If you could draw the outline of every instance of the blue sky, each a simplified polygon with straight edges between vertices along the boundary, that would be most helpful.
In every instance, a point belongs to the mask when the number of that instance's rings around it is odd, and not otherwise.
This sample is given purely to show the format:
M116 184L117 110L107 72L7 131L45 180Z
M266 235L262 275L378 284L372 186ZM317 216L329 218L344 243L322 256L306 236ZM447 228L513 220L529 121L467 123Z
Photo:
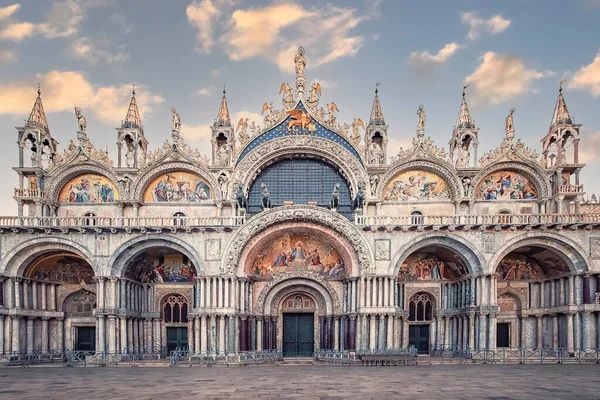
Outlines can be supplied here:
M223 84L227 84L227 98L234 122L246 116L262 125L259 113L265 100L280 106L279 86L285 81L294 84L293 53L298 46L305 46L308 63L306 72L309 83L317 79L323 85L323 104L334 101L340 109L338 120L350 123L354 117L368 120L376 82L381 82L380 97L390 136L389 155L411 142L417 122L416 109L422 103L427 111L426 133L440 145L447 146L458 111L463 83L468 82L467 99L480 133L480 154L497 146L504 136L504 118L514 106L516 137L540 151L540 139L547 133L560 80L566 78L564 93L571 115L582 125L582 157L588 164L581 175L587 194L600 192L600 182L594 179L600 165L600 0L518 0L498 2L464 1L322 1L178 0L174 1L132 0L0 1L0 6L0 125L5 145L0 148L0 169L5 176L0 183L0 215L16 214L16 207L11 195L18 178L11 168L17 164L16 126L21 126L31 110L39 81L51 133L61 144L61 153L78 129L72 106L81 106L88 120L88 135L97 148L108 149L111 158L116 161L116 132L129 101L131 86L135 82L145 130L151 148L159 147L170 135L172 105L180 112L187 143L208 154L210 145L208 126L217 114Z

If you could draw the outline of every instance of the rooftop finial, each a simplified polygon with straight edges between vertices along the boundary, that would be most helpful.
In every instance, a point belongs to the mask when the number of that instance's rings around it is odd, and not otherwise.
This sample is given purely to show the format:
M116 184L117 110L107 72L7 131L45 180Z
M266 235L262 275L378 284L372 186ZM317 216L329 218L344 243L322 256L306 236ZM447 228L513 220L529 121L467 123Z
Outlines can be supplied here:
M385 123L380 102L378 95L378 87L382 82L376 82L375 95L371 113L369 123L369 125L385 125Z
M132 86L132 95L135 96L136 92L135 87L135 83L133 83Z
M37 91L38 97L42 96L41 95L41 86L39 82L38 81L37 88L38 86Z
M227 126L227 127L231 126L230 116L227 103L226 96L226 86L224 83L223 90L223 95L221 103L216 120L215 121L215 126Z
M133 84L132 95L125 119L122 124L122 128L142 128L141 119L135 96L136 93L135 88L135 84Z
M464 85L462 91L462 98L461 105L457 119L455 127L456 129L467 128L472 128L475 126L470 114L466 100L466 90L469 85Z
M26 123L26 126L32 128L39 128L43 130L47 133L49 133L49 129L44 110L41 97L41 88L38 82L37 96L31 112L29 117Z
M562 92L562 86L566 79L564 79L559 82L559 93L555 107L551 123L551 127L557 124L568 124L572 123L572 119L566 105Z

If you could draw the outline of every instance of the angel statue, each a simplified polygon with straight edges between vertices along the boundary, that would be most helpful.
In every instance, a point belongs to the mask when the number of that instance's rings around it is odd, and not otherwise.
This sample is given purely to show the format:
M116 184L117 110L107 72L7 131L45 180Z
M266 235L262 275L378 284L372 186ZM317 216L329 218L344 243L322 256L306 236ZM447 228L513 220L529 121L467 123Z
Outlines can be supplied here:
M513 115L516 109L511 107L509 115L506 117L505 126L505 140L510 143L514 138L515 137L514 130L514 126Z
M87 121L85 117L82 112L81 108L74 106L76 118L77 117L79 129L80 132L85 132L87 127Z
M171 111L173 115L172 118L172 130L175 131L179 131L181 127L181 121L180 116L174 107L171 107Z
M269 103L265 102L262 108L261 115L264 115L266 111L266 114L264 119L265 127L269 126L274 122L273 120L274 114L273 107L273 103L271 102Z
M250 137L254 137L260 130L260 127L256 125L255 121L253 121L249 128L250 130Z
M281 95L283 92L283 103L284 107L289 108L293 107L294 101L293 103L292 90L291 88L287 83L283 82L280 88L279 94Z
M311 85L310 97L308 101L310 103L317 103L319 98L322 94L321 86L319 82L313 82L312 87Z
M332 102L331 104L327 104L326 106L328 111L329 118L327 122L330 126L335 126L336 121L336 117L335 112L339 112L339 110L336 104L337 103Z
M238 123L237 125L236 132L240 131L239 132L239 137L240 145L243 146L248 142L249 138L249 136L247 132L248 126L248 122L249 118L241 118Z
M360 142L361 137L359 133L359 127L366 129L364 122L359 118L354 118L352 124L351 123L352 129L352 134L351 138L350 138L353 145L358 146Z
M425 127L425 121L426 117L423 105L419 105L416 115L417 114L419 118L418 126L417 124L417 129L424 129Z

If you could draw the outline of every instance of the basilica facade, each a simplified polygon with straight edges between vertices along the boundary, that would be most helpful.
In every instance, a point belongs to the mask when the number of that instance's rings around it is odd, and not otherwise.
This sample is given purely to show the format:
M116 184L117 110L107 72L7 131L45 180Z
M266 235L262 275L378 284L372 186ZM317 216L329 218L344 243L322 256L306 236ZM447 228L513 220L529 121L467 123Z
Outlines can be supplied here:
M324 101L320 83L306 83L307 57L301 47L295 55L296 82L281 84L282 107L263 103L264 121L231 121L225 90L212 129L209 157L185 144L179 114L172 108L173 127L169 139L152 150L145 136L134 90L126 116L116 133L117 155L114 161L88 137L85 110L76 108L77 134L61 152L46 122L40 91L25 126L18 127L19 165L15 168L20 182L14 193L19 215L0 218L0 353L57 353L82 350L119 354L137 352L168 354L175 349L188 348L191 355L234 355L249 351L281 350L284 357L308 357L323 349L363 353L415 347L420 353L447 346L475 350L505 348L588 350L600 346L600 215L584 199L584 188L578 176L584 166L579 160L580 125L574 123L560 88L550 127L542 139L541 152L526 147L518 137L511 109L496 150L482 152L478 147L479 132L469 110L464 89L455 127L449 130L449 146L437 146L426 134L426 108L418 106L412 149L391 149L388 145L388 130L377 87L369 120L356 118L350 123L337 122L338 104Z

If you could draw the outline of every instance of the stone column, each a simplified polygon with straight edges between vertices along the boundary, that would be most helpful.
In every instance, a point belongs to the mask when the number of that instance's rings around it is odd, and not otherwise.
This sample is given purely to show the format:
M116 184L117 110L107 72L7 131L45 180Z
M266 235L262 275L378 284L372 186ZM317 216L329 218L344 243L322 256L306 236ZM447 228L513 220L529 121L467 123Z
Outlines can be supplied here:
M403 317L402 322L403 322L402 327L402 347L404 348L408 348L409 346L409 326L408 322L407 317Z
M47 317L43 317L41 323L41 352L46 355L49 351L49 321Z
M122 354L127 352L127 322L126 317L121 317L119 318L120 326L120 335L119 350ZM123 301L123 297L121 297L121 301Z
M384 287L383 282L384 284L384 279L380 277L378 277L376 281L377 289L377 306L380 307L384 305L383 303L384 291Z
M38 296L37 286L37 282L33 281L35 282L32 282L32 308L36 310L39 309Z
M28 354L29 354L33 353L34 349L34 323L35 317L28 317L27 321L26 322L26 334L27 338L26 349Z
M188 348L189 354L194 354L197 348L195 346L195 340L194 323L194 319L189 319L188 322Z
M132 353L134 350L133 328L133 320L134 319L131 318L127 319L127 326L128 324L127 331L127 349L129 353Z
M26 280L24 280L23 283L23 308L26 309L30 309L29 298L28 294L29 288L29 282Z
M340 317L336 316L334 320L334 341L333 345L335 351L340 349L340 342L339 338L340 334Z
M356 312L357 306L357 296L358 298L357 291L357 278L351 278L351 304L352 304L351 308L351 312Z
M527 324L527 317L521 317L520 320L520 348L527 348L527 343L526 339L527 335L526 336Z
M471 350L475 349L475 313L471 313L468 315L469 333L468 345Z
M211 353L216 354L218 349L217 348L216 339L217 341L216 334L216 328L217 324L216 319L216 315L210 315L210 325L209 329L210 337L210 349Z
M161 320L158 318L154 318L156 319L153 319L153 351L156 353L160 353L162 350L161 326Z
M133 328L133 344L134 352L139 352L140 347L139 342L139 328L138 319L134 319L132 320Z
M263 334L264 330L263 325L263 318L259 315L256 320L256 349L259 353L263 351ZM241 340L246 340L245 338L246 334L243 334L244 338L244 339Z
M480 350L486 349L487 347L487 313L481 313L480 316L480 346Z
M108 352L112 354L113 354L117 353L116 328L116 319L117 317L113 315L109 315L108 318Z
M376 349L376 319L375 315L370 315L369 318L369 347L372 352Z
M581 314L577 312L574 316L574 346L576 350L580 349L582 348L581 321Z
M553 335L552 336L552 348L554 349L558 349L559 347L559 333L558 318L557 314L552 314Z
M587 311L586 311L582 313L582 347L584 351L589 351L590 349L590 344L591 340L590 333L591 333L590 316L591 312Z
M64 318L57 318L57 333L56 331L57 337L57 351L59 352L63 352L64 350Z
M359 299L359 307L364 307L365 305L365 296L366 290L365 285L366 279L365 277L361 277L359 283L359 294L360 292Z
M14 295L14 307L18 309L21 308L21 304L20 283L23 280L20 278L12 278L12 280L14 287L13 291Z
M194 351L197 356L200 352L200 317L196 316L194 319Z
M246 351L248 350L247 345L247 317L245 316L241 316L240 331L240 351ZM260 345L262 348L262 320L261 318L260 331L261 341Z
M462 316L457 316L455 319L455 323L456 327L455 331L456 335L456 344L459 348L463 346L463 340L462 336L463 328L463 321Z
M568 301L569 301L568 305L575 305L575 288L574 275L573 277L572 275L568 277L568 290L569 296Z
M106 344L105 335L106 331L105 326L105 316L101 315L97 317L97 327L96 332L98 344L97 349L98 352L104 352L106 351L105 342Z
M223 355L225 352L225 319L223 315L222 314L219 318L219 354Z
M394 320L393 315L388 314L387 317L387 338L386 342L387 346L387 349L390 349L394 348Z
M468 316L463 314L462 319L463 328L462 333L462 347L465 348L471 348L469 344L469 323Z
M348 328L349 332L349 343L347 344L348 350L354 350L357 348L356 341L356 315L350 315L349 318Z
M386 325L385 322L385 317L382 313L378 316L379 322L378 326L377 343L377 349L380 350L384 350L386 346L384 342L386 337L385 332Z
M543 347L543 316L541 315L536 315L537 323L536 331L537 335L536 348L538 349L542 349Z
M5 317L4 315L0 315L0 355L4 354L5 352L5 345L4 343L5 337L4 338L5 333L5 327L4 325ZM1 284L1 279L0 282Z
M574 351L574 338L573 325L574 313L570 311L567 315L567 349L570 353Z

